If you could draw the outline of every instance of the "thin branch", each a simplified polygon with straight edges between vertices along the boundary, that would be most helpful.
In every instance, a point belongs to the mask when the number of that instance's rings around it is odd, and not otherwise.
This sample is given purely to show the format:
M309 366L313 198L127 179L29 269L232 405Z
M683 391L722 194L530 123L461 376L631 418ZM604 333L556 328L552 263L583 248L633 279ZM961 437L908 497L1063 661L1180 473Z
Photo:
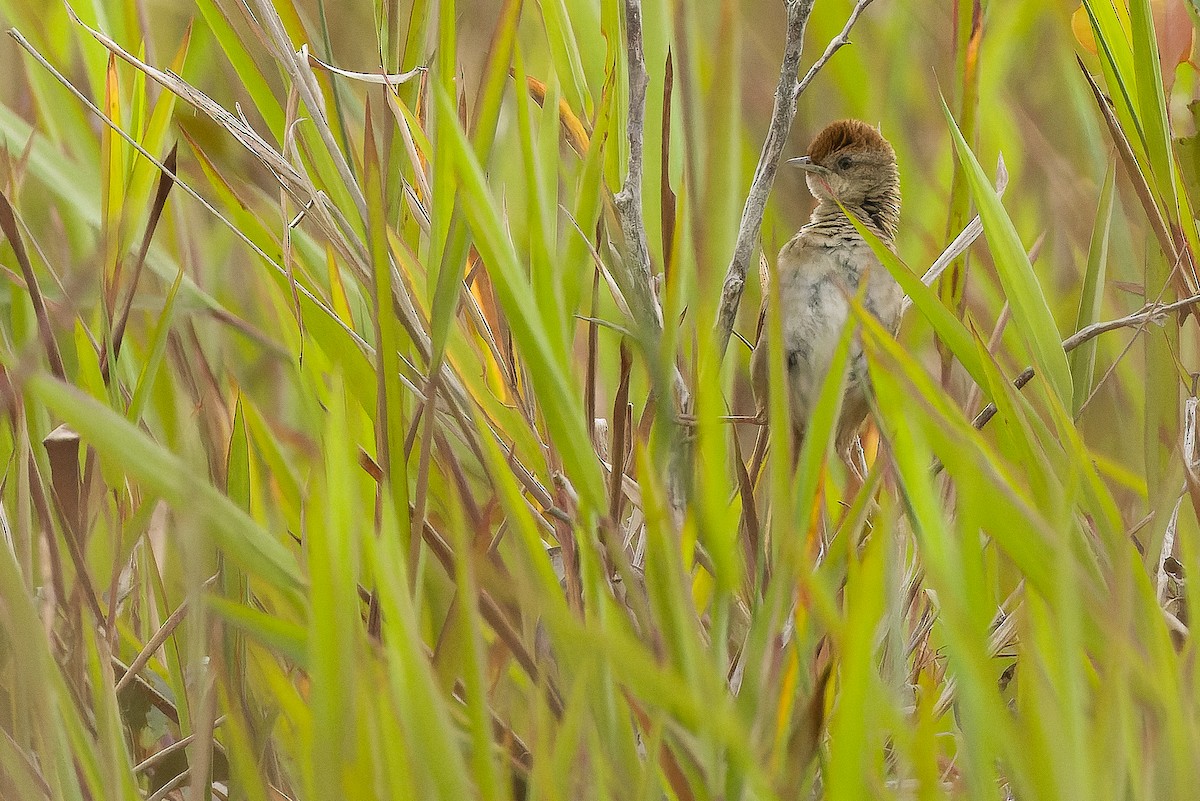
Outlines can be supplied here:
M716 342L718 358L723 358L737 315L749 265L759 240L765 208L791 128L799 92L798 72L803 48L804 33L815 0L785 0L787 22L785 48L775 95L772 117L741 217L734 252L725 277L716 322Z
M1143 328L1150 323L1159 322L1172 312L1178 311L1200 302L1200 293L1166 304L1154 302L1148 303L1137 311L1116 319L1098 322L1083 328L1061 343L1065 352L1069 352L1103 333L1124 328ZM995 404L989 404L973 419L973 426L977 429L982 429L995 415L997 411ZM1020 391L1035 375L1034 367L1027 367L1013 382L1014 387Z
M652 355L664 328L664 315L654 290L647 236L642 209L642 193L644 162L644 136L646 93L648 78L645 65L641 9L641 0L624 0L629 103L627 121L629 152L628 171L622 188L614 199L625 240L626 256L618 262L624 265L624 291L636 332L651 346L647 349ZM677 528L683 525L686 494L686 466L690 459L687 444L676 439L667 473L667 489L673 518ZM691 391L677 365L672 362L671 367L675 410L683 415L691 412Z
M861 13L875 0L858 0L841 32L831 40L821 57L817 60L801 80L796 89L797 97L803 93L818 73L839 49L850 43L849 34Z
M630 151L628 169L624 183L615 200L626 244L627 297L636 324L655 336L663 329L662 313L653 293L649 251L642 207L642 191L644 156L644 123L648 77L645 65L640 0L625 0L626 46L629 99L627 130Z

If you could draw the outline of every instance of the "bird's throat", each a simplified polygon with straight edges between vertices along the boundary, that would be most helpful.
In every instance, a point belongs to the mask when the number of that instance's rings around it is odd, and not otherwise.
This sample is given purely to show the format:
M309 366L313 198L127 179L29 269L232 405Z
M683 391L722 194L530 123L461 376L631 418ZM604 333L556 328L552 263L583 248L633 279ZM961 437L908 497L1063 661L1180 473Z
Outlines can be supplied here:
M866 197L861 204L846 206L848 212L888 244L894 244L899 220L899 194L889 192ZM832 235L856 235L856 231L839 206L832 200L822 199L814 210L809 225Z

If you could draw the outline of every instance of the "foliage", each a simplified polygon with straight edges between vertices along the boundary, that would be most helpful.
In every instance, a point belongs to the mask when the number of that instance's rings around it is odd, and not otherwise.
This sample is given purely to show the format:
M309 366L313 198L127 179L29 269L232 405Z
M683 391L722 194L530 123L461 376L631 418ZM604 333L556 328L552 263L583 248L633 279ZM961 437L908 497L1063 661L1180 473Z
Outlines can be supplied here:
M0 531L0 798L185 798L1159 799L1192 797L1200 754L1200 677L1189 617L1200 567L1195 320L1198 186L1196 7L1181 0L874 2L800 98L789 154L835 115L876 121L898 150L905 202L897 258L880 251L915 301L898 339L857 310L795 463L778 429L760 477L748 462L757 433L747 381L748 349L735 337L724 358L714 322L784 50L783 2L648 0L641 5L647 86L640 199L654 288L639 281L623 198L631 152L626 7L621 1L186 0L34 4L0 0L7 88L0 90L0 366ZM874 413L853 466L831 449L849 337L862 337L874 389ZM767 268L809 207L801 176L781 167L761 231ZM803 71L846 23L850 2L817 0L807 29ZM984 235L932 289L917 281L976 209ZM753 340L761 292L748 286L736 329ZM1012 177L1002 203L983 169L1001 154Z

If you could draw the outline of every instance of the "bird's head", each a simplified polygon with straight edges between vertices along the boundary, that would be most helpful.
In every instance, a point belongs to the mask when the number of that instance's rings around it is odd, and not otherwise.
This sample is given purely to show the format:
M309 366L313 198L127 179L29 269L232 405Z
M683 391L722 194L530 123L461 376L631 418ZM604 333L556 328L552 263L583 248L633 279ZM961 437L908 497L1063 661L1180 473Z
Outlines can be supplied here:
M856 120L842 120L827 125L813 140L806 155L789 161L806 172L809 189L819 201L839 200L847 207L865 209L873 219L878 212L883 218L875 220L883 230L893 229L899 210L899 177L894 150L878 130L866 123Z

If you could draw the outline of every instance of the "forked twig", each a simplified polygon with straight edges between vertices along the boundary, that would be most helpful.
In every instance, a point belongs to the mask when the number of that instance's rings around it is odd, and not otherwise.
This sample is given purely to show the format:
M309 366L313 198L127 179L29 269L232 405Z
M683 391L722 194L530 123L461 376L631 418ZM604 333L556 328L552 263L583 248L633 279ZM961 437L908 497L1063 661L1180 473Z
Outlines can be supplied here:
M628 277L626 292L636 324L644 327L655 336L664 328L662 314L653 292L648 240L642 210L642 191L644 152L644 122L648 77L645 65L640 0L625 0L626 46L629 99L627 125L629 152L628 168L623 186L614 198L624 235L628 255L625 261Z
M1148 303L1137 311L1116 319L1094 323L1081 329L1062 342L1063 351L1069 352L1103 333L1124 328L1143 328L1150 323L1162 321L1169 314L1200 302L1200 293L1166 304L1156 302ZM981 429L995 416L997 409L993 402L983 409L973 420L973 426L977 429ZM1022 389L1035 375L1034 367L1028 367L1012 381L1015 388Z
M773 185L782 153L790 132L795 113L799 84L797 77L803 49L804 32L815 0L785 0L787 20L785 50L775 95L771 121L755 171L740 220L734 252L725 276L716 323L716 345L719 358L723 358L737 315L749 265L759 240L766 203Z
M803 93L818 73L839 49L850 43L849 33L861 14L874 0L858 0L841 32L830 41L821 57L815 62L799 83L796 90L797 97Z

